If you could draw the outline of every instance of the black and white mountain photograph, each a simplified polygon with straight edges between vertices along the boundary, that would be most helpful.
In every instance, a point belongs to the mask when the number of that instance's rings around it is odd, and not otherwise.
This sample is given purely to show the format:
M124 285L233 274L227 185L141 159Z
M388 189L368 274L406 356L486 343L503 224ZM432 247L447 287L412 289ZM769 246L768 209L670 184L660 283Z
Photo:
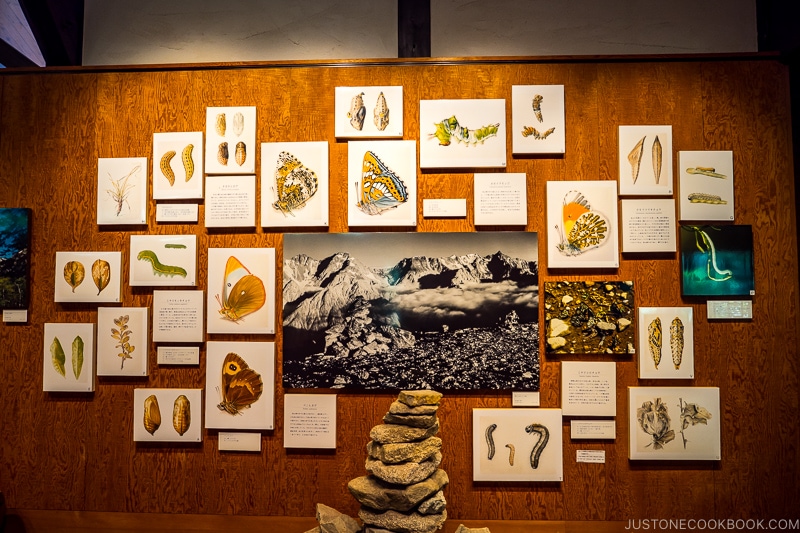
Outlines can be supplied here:
M532 232L452 233L397 233L284 234L283 255L283 383L285 388L487 390L539 391L539 344L538 235Z

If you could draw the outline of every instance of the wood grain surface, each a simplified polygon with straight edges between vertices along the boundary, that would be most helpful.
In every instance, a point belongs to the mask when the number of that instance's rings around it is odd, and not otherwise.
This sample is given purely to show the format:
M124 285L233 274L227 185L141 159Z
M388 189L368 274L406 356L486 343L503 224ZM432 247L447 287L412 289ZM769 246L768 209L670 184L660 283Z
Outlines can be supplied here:
M275 429L261 433L262 453L218 452L218 431L205 429L200 445L133 443L133 389L143 387L205 387L205 347L199 366L158 366L155 344L149 350L150 374L145 379L100 377L94 394L42 393L43 329L46 322L96 322L97 305L54 303L55 251L121 250L124 306L151 306L152 289L127 285L130 234L195 234L198 238L198 290L206 289L208 247L275 247L277 256L276 313L280 317L283 230L205 229L202 204L199 224L157 224L154 200L150 200L146 226L98 226L95 219L98 157L147 157L152 175L153 132L205 131L205 108L211 106L256 106L258 141L328 141L330 158L330 232L347 232L347 143L334 137L334 88L338 86L403 85L405 139L419 139L419 101L425 99L504 98L510 125L511 85L564 84L566 97L566 154L555 156L511 156L511 138L507 138L508 171L527 174L528 231L540 233L540 280L634 280L637 306L693 306L695 380L638 380L635 356L574 356L569 360L617 362L616 440L571 441L568 418L563 421L564 481L560 483L472 482L472 408L512 406L510 392L446 393L439 412L447 486L448 532L461 520L486 521L626 521L632 518L796 518L796 502L800 500L798 365L798 257L787 67L772 58L724 58L616 61L414 62L255 65L103 71L82 70L0 73L0 206L33 208L31 302L27 324L0 323L0 487L9 508L110 513L172 513L312 517L319 502L354 516L359 506L346 489L347 481L363 474L369 430L380 422L396 394L334 391L337 395L337 450L288 450L283 447L282 337L276 335L207 335L208 340L272 340L276 342ZM619 269L547 270L545 182L618 179L618 126L672 124L674 162L680 150L732 150L734 155L736 223L753 225L756 281L752 321L708 321L705 300L681 298L678 254L623 254ZM722 461L715 462L628 461L627 386L717 386L721 393ZM466 198L469 214L463 219L422 218L422 202L418 202L418 232L473 231L473 169L418 171L419 198ZM541 356L541 407L560 407L560 362L566 357ZM577 450L605 450L605 464L576 463ZM260 150L254 150L256 168L260 170Z

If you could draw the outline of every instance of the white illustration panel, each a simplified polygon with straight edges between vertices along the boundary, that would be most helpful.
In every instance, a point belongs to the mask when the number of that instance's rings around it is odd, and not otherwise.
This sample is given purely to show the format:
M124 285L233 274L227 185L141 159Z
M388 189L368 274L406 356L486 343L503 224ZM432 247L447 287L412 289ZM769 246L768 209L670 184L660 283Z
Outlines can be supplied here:
M562 414L560 409L494 409L474 408L473 413L473 481L563 481L562 431Z
M348 226L415 226L417 212L416 141L348 141Z
M149 336L148 307L143 307L98 307L97 328L97 374L103 376L146 376L148 372L149 344Z
M196 235L130 235L130 270L129 285L134 286L196 286L197 260Z
M153 198L157 200L166 199L198 199L203 198L203 177L204 173L202 152L203 148L203 132L166 132L153 134Z
M139 225L147 223L147 177L148 163L146 157L133 157L129 158L98 158L97 205L97 225Z
M403 86L366 86L364 87L335 87L335 137L340 138L403 138Z
M200 442L202 438L202 389L136 388L134 392L134 401L133 418L134 424L133 437L135 442Z
M672 125L655 125L653 126L619 126L619 195L673 195L672 145Z
M275 359L273 342L219 342L209 341L207 345L206 390L206 427L222 429L239 429L274 430L274 385Z
M734 221L734 192L733 151L680 151L678 157L680 188L680 221Z
M468 168L473 167L504 168L506 164L505 99L463 99L459 100L420 100L420 168Z
M56 252L55 277L55 302L119 302L121 286L121 252L111 252L90 251L86 252Z
M91 323L44 323L43 391L90 392L95 391L95 325Z
M329 195L329 148L327 140L316 142L278 142L261 144L261 227L328 227Z
M721 419L719 389L715 387L629 387L629 460L721 460L720 420Z
M256 126L256 106L245 106L243 107L207 107L206 112L206 136L205 169L207 174L255 174Z
M564 85L514 85L512 89L512 149L514 154L541 154L550 153L563 154L565 150L565 118Z
M208 248L207 333L234 333L271 334L275 332L275 248Z
M569 181L567 182L547 182L548 260L548 268L597 268L608 267L615 268L619 266L617 201L616 184L612 181Z
M694 368L693 307L642 307L638 309L640 326L638 330L639 344L639 379L694 379Z
M205 227L256 227L256 180L255 175L245 175L241 176L206 176Z

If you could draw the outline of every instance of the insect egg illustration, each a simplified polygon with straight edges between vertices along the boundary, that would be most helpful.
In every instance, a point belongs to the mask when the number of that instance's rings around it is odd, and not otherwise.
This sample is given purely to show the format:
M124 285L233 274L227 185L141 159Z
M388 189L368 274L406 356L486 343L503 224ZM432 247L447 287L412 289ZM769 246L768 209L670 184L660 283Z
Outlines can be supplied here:
M243 165L246 159L246 148L245 143L240 141L236 144L235 153L235 158L236 162L239 166Z
M367 151L364 156L362 177L361 181L357 206L360 210L369 215L379 215L408 201L408 191L402 180L381 161L373 151Z
M144 411L143 424L146 430L152 435L157 431L161 424L161 415L157 397L154 395L149 395L144 402Z
M246 316L259 310L266 301L266 291L262 279L252 274L235 256L231 256L227 259L223 283L222 297L215 295L220 307L219 312L223 319L237 322Z
M349 119L352 127L359 131L362 130L366 114L366 108L363 101L364 92L354 95L351 101L350 111L346 114Z
M190 402L185 395L180 395L175 400L173 408L173 426L176 432L182 437L190 427L191 419Z
M383 131L389 123L389 109L383 92L381 91L378 97L374 112L374 123L379 131Z
M226 133L226 117L225 113L219 113L216 117L215 128L216 132L220 137L224 137Z
M229 157L229 151L227 141L219 144L218 150L217 157L218 162L222 165L227 165Z
M238 137L243 133L244 129L244 115L240 112L236 112L233 118L233 128L234 134Z
M251 368L243 358L234 352L226 354L222 367L222 378L221 401L218 405L219 409L232 415L241 414L242 410L249 408L259 399L263 392L263 382L260 374Z
M555 226L560 232L561 242L556 246L559 252L567 256L577 256L591 249L601 246L608 239L608 223L604 216L591 210L589 203L580 191L572 190L564 196L562 211L562 227Z
M277 201L272 204L275 209L281 211L284 215L293 214L293 210L302 208L314 195L318 189L318 180L315 173L303 165L301 161L289 152L283 151L279 154L275 173Z

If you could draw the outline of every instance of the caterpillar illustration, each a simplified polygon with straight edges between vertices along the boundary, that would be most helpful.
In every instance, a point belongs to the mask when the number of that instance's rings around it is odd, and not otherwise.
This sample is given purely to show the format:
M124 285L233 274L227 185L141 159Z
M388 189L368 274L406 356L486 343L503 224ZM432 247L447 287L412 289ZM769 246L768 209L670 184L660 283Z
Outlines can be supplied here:
M434 123L437 131L429 136L438 138L440 146L449 146L452 139L470 145L483 144L486 139L496 136L500 125L499 123L488 125L478 129L470 129L460 125L456 117L453 116L438 123Z
M727 201L723 199L719 196L706 193L690 193L687 198L692 203L702 203L718 205L726 205Z
M524 138L532 135L535 140L544 140L555 131L555 126L543 132L539 132L536 128L528 126L523 126L522 134Z
M173 171L171 167L171 159L176 155L176 151L171 150L163 154L160 163L160 167L161 171L164 176L169 182L171 187L173 185L175 180L175 176Z
M512 444L506 444L505 447L509 448L509 462L510 466L513 466L514 464L515 450L515 446Z
M162 264L158 259L157 255L152 250L142 250L137 256L138 261L139 260L149 261L152 265L153 273L160 276L175 276L177 275L185 278L187 274L186 270L178 266L166 265Z
M193 144L189 144L182 150L182 160L185 172L185 181L188 182L193 175L194 171L194 163L192 158Z
M543 121L543 117L541 107L541 103L543 99L542 95L536 94L532 100L532 108L537 119L541 124Z
M164 245L165 248L178 249L187 249L186 245L182 244L172 243L168 243Z
M492 460L495 454L495 447L494 440L492 435L493 431L497 428L497 424L491 424L486 428L485 435L488 447L488 460Z
M534 469L538 468L540 457L549 440L549 430L543 425L534 423L526 427L525 430L528 434L536 433L540 436L533 448L531 453L530 460L531 467Z

